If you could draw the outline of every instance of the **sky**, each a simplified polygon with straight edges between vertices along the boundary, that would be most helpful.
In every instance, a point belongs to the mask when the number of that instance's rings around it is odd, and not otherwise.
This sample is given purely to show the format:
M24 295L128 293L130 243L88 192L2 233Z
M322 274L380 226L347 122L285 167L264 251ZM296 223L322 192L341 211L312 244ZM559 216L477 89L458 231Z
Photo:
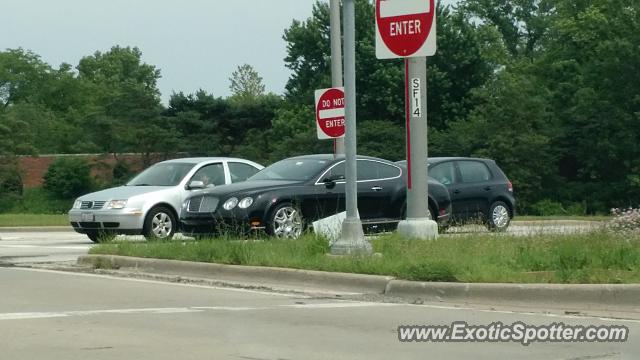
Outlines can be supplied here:
M17 48L30 50L56 69L63 62L76 66L81 58L99 51L106 52L114 45L137 47L141 50L143 61L161 70L162 78L157 82L165 105L173 92L194 93L200 89L217 96L230 96L229 77L237 67L246 63L254 67L263 79L267 92L282 94L291 72L285 67L286 42L281 38L294 19L305 20L310 17L315 0L95 0L0 0L0 51Z
M311 16L313 0L185 0L181 1L153 0L0 0L0 51L21 47L41 56L42 60L56 68L63 62L76 66L81 58L97 51L105 52L115 45L137 47L142 51L142 61L160 68L162 77L158 83L165 105L172 92L194 93L201 88L215 96L228 97L231 73L240 65L247 63L253 66L262 77L267 91L282 94L290 72L285 66L286 44L282 38L285 29L289 27L294 19L305 20Z

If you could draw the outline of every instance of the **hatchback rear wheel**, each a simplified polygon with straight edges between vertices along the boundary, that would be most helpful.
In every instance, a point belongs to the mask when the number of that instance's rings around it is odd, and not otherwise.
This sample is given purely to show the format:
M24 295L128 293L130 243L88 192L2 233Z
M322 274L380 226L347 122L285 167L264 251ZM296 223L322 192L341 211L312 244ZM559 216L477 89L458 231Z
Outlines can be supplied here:
M500 201L495 201L491 206L489 210L488 216L487 223L489 230L499 232L505 231L509 225L511 219L510 214L509 208L504 202Z

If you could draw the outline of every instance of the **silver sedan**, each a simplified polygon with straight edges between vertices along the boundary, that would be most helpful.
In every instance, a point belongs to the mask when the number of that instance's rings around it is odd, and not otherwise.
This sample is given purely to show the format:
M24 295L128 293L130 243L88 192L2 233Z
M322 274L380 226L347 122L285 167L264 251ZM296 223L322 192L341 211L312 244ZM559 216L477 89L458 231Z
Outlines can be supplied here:
M149 167L125 185L88 194L78 198L69 212L69 221L76 232L86 234L93 242L98 242L106 237L118 234L142 234L148 239L170 239L176 231L182 202L190 195L204 188L228 184L243 181L263 168L260 164L245 159L216 157L214 158L186 158L164 161Z

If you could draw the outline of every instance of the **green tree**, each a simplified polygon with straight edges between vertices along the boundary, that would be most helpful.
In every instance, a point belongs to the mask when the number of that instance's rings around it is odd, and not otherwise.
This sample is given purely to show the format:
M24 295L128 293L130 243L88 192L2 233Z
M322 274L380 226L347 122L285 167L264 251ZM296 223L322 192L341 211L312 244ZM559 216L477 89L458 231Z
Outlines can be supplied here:
M605 4L586 1L557 1L554 17L544 44L547 50L537 63L538 75L552 92L551 102L561 130L557 134L555 142L560 154L560 174L568 183L567 190L559 189L561 196L576 201L589 200L590 211L605 211L612 206L637 205L640 201L640 189L636 180L640 172L640 124L638 115L640 111L640 53L637 46L640 41L640 17L635 0L616 0Z
M243 64L237 68L237 70L233 72L231 77L229 78L230 82L230 89L232 93L232 97L242 101L254 100L264 95L265 87L262 82L263 80L251 65L247 64Z
M177 141L172 120L162 117L163 107L160 100L157 82L160 77L160 70L141 61L142 52L137 48L115 46L105 53L97 52L93 55L82 58L77 67L79 79L87 83L94 91L96 108L94 112L88 113L87 117L95 120L86 128L92 136L94 143L99 144L104 152L135 152L142 153L145 165L150 164L150 153L169 153L174 151Z
M510 57L516 59L522 57L531 59L535 57L536 52L540 47L540 43L548 29L548 20L554 9L554 2L547 0L467 0L461 4L461 10L478 18L482 25L494 28L500 33L502 42Z
M487 157L496 160L514 185L520 210L526 210L535 202L549 194L549 189L558 185L555 162L558 155L550 145L554 130L550 125L552 117L552 110L549 105L550 92L544 88L540 82L528 76L504 72L486 87L479 91L476 96L481 103L471 113L468 120L452 123L449 131L433 133L431 139L430 156L450 155Z

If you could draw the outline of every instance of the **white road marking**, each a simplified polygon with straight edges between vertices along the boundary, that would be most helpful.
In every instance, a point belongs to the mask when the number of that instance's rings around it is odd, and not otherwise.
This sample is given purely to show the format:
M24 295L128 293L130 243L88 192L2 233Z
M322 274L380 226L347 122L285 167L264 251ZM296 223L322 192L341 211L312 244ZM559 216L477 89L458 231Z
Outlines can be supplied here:
M257 311L274 310L286 308L305 309L326 309L352 307L398 306L400 304L371 303L363 302L340 302L338 303L318 303L287 305L280 305L268 307L238 307L222 306L200 307L180 307L158 308L118 309L87 310L79 311L38 312L16 313L0 313L0 321L5 320L25 320L66 317L81 316L91 316L109 314L120 314L124 315L139 314L164 314L191 313L209 311Z
M90 248L91 247L90 245L84 246L57 246L35 245L18 245L0 244L0 247L9 248L38 248L55 249L76 250L86 250Z
M365 307L376 307L397 306L401 306L406 304L390 303L385 303L363 302L357 302L343 301L345 302L329 303L318 303L302 304L284 305L280 305L280 307L296 308L313 309L338 308Z

